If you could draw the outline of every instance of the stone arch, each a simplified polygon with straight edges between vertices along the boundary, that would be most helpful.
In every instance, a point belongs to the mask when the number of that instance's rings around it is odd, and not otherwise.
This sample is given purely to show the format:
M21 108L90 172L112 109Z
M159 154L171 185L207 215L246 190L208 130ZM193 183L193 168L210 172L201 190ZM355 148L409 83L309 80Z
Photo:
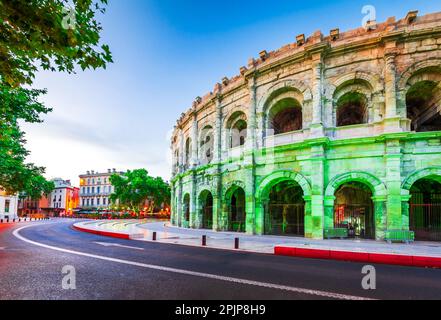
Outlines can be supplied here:
M398 111L400 115L409 119L412 131L422 132L427 131L439 131L441 127L439 123L441 116L436 108L429 108L434 104L433 106L438 106L438 101L441 90L441 59L431 59L416 63L407 69L402 75L399 80L398 85L397 99L398 103Z
M336 191L340 186L346 183L351 182L360 182L365 184L370 187L374 197L387 197L387 189L384 183L379 179L373 175L369 173L363 172L348 172L334 177L328 185L326 189L325 196L328 197L333 198Z
M187 229L190 225L191 213L191 207L192 201L194 201L191 196L191 192L184 192L182 198L182 217L181 219L182 223L181 227L187 227Z
M224 143L227 148L231 148L241 146L243 146L248 135L248 119L246 111L242 110L244 108L237 107L230 111L225 119L224 124Z
M209 163L213 160L214 154L214 147L215 143L214 138L215 138L213 126L207 124L199 131L198 138L198 147L197 149L199 153L198 155L199 163L204 165Z
M247 197L245 185L242 181L233 181L224 185L222 193L222 197L224 222L225 227L228 231L241 232L245 232L247 223L247 212L246 208L247 206L246 199Z
M404 181L402 185L402 189L407 193L409 192L412 187L418 180L429 177L437 177L437 181L441 182L441 167L428 167L430 168L425 168L417 171L409 175Z
M302 96L302 101L298 101L302 103L302 104L308 101L312 100L313 95L311 89L305 85L302 81L292 79L290 80L286 80L280 81L274 84L265 92L264 96L260 99L258 104L260 107L261 111L265 111L265 107L268 103L270 101L279 94L288 91L295 91L299 92Z
M258 199L262 202L268 200L269 192L272 187L279 183L283 181L291 180L297 182L302 189L304 193L304 197L310 197L312 194L312 190L311 186L309 182L302 174L292 171L284 170L279 170L281 171L276 171L265 177L259 185L259 187L256 193L256 199Z
M416 63L410 66L407 70L403 72L399 79L398 84L398 90L402 92L406 92L409 88L410 87L409 82L410 79L416 74L423 70L427 69L436 68L440 70L441 72L441 59L437 58L433 58L435 59L429 59L422 61Z
M340 122L350 122L347 124L340 124L342 126L344 125L368 123L373 120L373 101L375 93L381 91L380 87L376 81L375 77L367 73L359 72L343 75L333 83L332 95L329 97L332 102L332 126L339 126ZM352 114L354 119L349 118L348 121L340 121L339 117L343 115L347 116L348 114ZM348 109L346 111L340 108ZM374 87L376 83L378 87Z
M330 92L333 96L336 90L341 87L351 82L361 81L368 83L373 93L379 92L383 90L383 82L380 76L366 72L361 71L351 72L353 73L346 74L336 79L331 85L332 90Z
M212 229L214 222L214 195L210 188L205 188L200 191L197 198L197 206L196 211L197 209L198 226L204 229Z
M224 117L223 126L223 128L227 129L231 125L231 121L233 121L236 115L237 116L238 114L242 114L246 117L243 118L247 121L248 117L248 110L244 107L241 105L239 105L234 107L230 110L228 112Z
M245 192L246 188L245 183L241 181L237 180L238 181L232 181L225 184L224 184L222 192L222 200L226 203L231 195L239 188L242 188Z

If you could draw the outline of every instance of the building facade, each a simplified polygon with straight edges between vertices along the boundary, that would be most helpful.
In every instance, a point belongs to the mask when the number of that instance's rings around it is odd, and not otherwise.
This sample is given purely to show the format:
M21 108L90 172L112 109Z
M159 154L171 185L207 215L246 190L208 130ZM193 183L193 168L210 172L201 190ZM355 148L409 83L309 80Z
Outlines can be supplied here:
M72 186L71 181L67 180L67 181L60 178L57 178L52 181L55 183L55 188L49 197L50 201L49 206L49 210L51 214L58 216L69 216L73 214L75 210L79 208L79 188Z
M18 213L18 196L11 196L9 195L5 192L0 189L0 219L5 220L10 219L8 220L12 220L18 218L17 211Z
M52 216L68 216L73 214L75 209L77 209L79 205L79 188L72 186L71 181L58 178L51 180L54 182L55 186L54 190L48 195L44 195L39 199L37 200L24 196L19 200L19 214L23 216L44 217L49 215Z
M19 199L18 208L18 212L20 216L25 217L41 218L47 216L51 211L51 200L50 196L43 195L40 199L36 200L31 198L24 195L21 195Z
M105 210L109 208L111 204L110 197L114 190L109 178L114 174L123 174L123 172L117 172L116 169L108 169L107 173L100 173L93 171L89 171L85 174L80 176L80 206L82 210Z
M196 98L191 109L182 115L178 121L172 138L173 167L172 190L172 224L185 227L246 232L250 234L288 235L319 239L336 236L382 240L391 238L441 241L441 12L418 17L418 12L411 12L400 21L392 17L383 23L370 22L366 27L346 32L335 29L325 36L319 31L308 38L298 35L295 42L273 52L261 51L259 59L250 59L247 67L241 67L240 75L231 79L225 78L206 96Z

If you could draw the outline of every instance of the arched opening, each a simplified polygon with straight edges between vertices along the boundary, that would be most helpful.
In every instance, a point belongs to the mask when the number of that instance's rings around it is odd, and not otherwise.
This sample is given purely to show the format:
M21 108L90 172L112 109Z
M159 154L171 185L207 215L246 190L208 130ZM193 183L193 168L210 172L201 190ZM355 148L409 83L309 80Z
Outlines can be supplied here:
M247 122L241 119L236 122L232 128L231 136L231 140L230 144L231 148L233 148L245 145L245 143L247 136Z
M248 127L246 115L243 111L237 111L229 118L226 124L226 131L228 136L227 139L227 143L229 148L234 148L239 147L245 145L246 140L247 136L247 131Z
M366 96L358 92L348 92L339 98L337 102L337 111L336 117L337 123L337 127L355 125L368 123L368 112L367 101Z
M411 196L410 205L410 230L415 232L415 239L421 241L441 241L441 176L437 179L427 178L419 180L412 186L410 192Z
M274 130L274 134L276 135L302 130L303 128L303 119L302 108L300 104L296 99L292 98L286 98L279 101L273 105L270 111L269 116L269 129Z
M441 92L438 81L424 80L415 83L411 86L406 95L407 112L407 116L411 121L411 127L412 131L420 132L437 131L441 131Z
M212 193L208 191L205 191L201 193L199 201L200 201L201 214L202 218L202 229L212 229L213 227L213 198Z
M371 189L366 184L359 182L350 182L344 184L337 189L335 193L335 205L334 218L335 228L347 228L349 237L352 238L371 239L375 239L375 230L374 207L372 199L373 195Z
M206 126L202 131L200 138L200 151L199 158L202 165L210 164L212 161L214 157L214 139L213 130L211 126Z
M229 231L238 232L246 232L246 201L245 192L242 188L238 187L232 194L230 199L229 208Z
M305 206L304 193L302 189L295 181L287 180L279 183L272 187L269 193L269 199L265 207L265 234L269 235L292 236L297 236L304 237L305 233Z
M189 226L190 218L190 196L191 195L187 194L184 196L183 205L183 212L184 216L183 227L187 227Z
M192 153L192 142L190 138L189 137L186 141L185 150L185 167L187 170L190 166L191 159Z

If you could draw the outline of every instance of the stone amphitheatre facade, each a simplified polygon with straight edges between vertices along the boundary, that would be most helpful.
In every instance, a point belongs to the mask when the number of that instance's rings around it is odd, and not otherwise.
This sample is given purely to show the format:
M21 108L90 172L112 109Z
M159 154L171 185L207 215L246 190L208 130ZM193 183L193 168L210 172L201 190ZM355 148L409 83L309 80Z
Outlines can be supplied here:
M172 139L173 164L172 191L172 224L183 227L242 232L259 235L283 235L322 239L326 237L352 237L382 240L441 240L441 12L418 17L418 12L410 12L404 19L389 18L385 23L371 23L365 28L344 32L334 29L327 36L318 31L308 38L297 36L296 42L273 52L262 51L258 59L250 59L247 67L240 68L240 75L231 79L225 78L208 94L195 100L192 107L178 120Z

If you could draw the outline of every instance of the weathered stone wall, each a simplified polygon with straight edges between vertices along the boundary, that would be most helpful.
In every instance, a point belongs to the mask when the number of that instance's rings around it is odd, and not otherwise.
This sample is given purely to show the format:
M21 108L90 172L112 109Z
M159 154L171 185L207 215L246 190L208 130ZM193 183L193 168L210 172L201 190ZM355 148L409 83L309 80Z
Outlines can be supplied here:
M352 181L362 182L372 190L375 212L376 239L383 239L387 230L409 230L408 206L409 192L406 181L420 172L441 172L441 131L425 132L412 132L406 96L412 86L423 81L431 81L439 85L441 81L441 12L415 18L411 15L398 21L392 18L371 30L359 29L342 33L335 39L317 32L302 43L293 43L271 53L262 52L259 59L250 59L247 68L242 66L240 75L231 79L224 78L207 96L196 99L191 109L178 120L172 142L174 160L172 185L173 207L172 223L200 229L202 219L200 195L203 191L211 192L214 199L213 218L215 230L225 230L228 225L228 194L230 189L240 187L246 193L247 233L264 234L265 203L269 188L279 181L294 180L303 188L305 200L305 236L322 239L324 229L333 227L335 190L344 183ZM273 136L271 131L270 110L284 99L293 99L302 106L303 130ZM366 123L337 127L337 112L341 98L350 93L357 93L366 98ZM247 139L245 145L232 149L229 145L231 122L239 116L247 122ZM184 222L183 199L187 193L190 197L190 221ZM433 96L434 108L438 108L440 89ZM208 143L212 160L203 160Z

